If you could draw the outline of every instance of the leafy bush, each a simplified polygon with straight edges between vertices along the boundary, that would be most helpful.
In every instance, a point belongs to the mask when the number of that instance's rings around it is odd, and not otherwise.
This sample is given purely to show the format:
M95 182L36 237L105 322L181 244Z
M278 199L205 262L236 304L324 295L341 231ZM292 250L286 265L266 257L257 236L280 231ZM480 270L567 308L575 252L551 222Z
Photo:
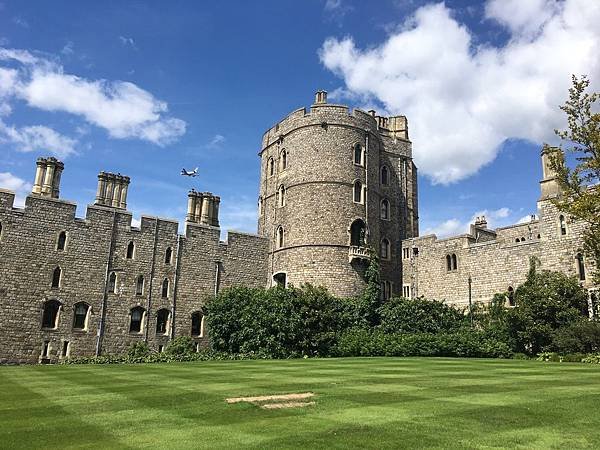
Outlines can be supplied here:
M577 352L582 353L591 353L600 350L600 323L596 321L592 321L585 319L581 319L557 330L554 335L552 345L553 349L561 353Z
M62 364L72 365L87 364L126 364L149 363L161 363L184 362L221 360L233 360L260 359L256 354L238 354L224 353L209 351L204 351L200 352L188 353L183 354L151 353L145 356L131 357L127 355L108 355L95 357L82 357L72 358L62 361Z
M600 364L600 354L593 354L591 355L587 355L586 357L582 358L581 362L585 363L594 364Z
M127 351L127 357L132 359L145 357L150 354L150 349L147 343L143 341L138 341L133 344Z
M512 359L519 360L529 360L530 358L527 354L521 353L513 353L511 357Z
M165 349L165 353L169 355L184 355L188 354L195 353L195 344L191 337L187 336L181 336L176 338L169 343Z
M587 358L586 354L580 353L571 353L563 355L559 354L555 352L543 352L538 355L536 359L539 361L550 362L585 362L584 360Z
M386 333L426 333L455 332L469 323L464 315L463 311L439 301L420 299L392 298L379 308L380 322L381 320L380 329Z
M341 334L336 346L332 350L332 356L443 356L466 357L510 357L511 353L510 348L503 342L499 341L483 332L472 330L464 330L452 333L440 333L436 334L428 333L396 333L390 334L378 329L351 329Z

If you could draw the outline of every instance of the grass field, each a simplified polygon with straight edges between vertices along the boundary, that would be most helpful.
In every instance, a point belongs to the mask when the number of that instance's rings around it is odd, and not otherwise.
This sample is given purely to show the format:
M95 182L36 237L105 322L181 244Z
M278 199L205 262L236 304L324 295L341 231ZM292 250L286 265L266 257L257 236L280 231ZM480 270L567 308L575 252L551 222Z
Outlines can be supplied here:
M144 365L0 367L0 448L166 448L408 448L600 448L600 367L580 364L543 363L531 361L419 358L356 358L277 361L239 361ZM266 410L249 403L226 404L227 397L314 392L316 405L295 409Z

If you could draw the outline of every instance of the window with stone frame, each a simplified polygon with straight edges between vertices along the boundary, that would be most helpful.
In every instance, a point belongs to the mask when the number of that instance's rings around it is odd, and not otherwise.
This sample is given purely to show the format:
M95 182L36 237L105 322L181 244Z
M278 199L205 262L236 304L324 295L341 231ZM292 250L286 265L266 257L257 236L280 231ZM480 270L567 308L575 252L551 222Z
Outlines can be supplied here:
M135 294L139 296L143 295L144 291L144 284L145 282L144 277L143 275L139 275L136 280L136 289Z
M157 311L156 316L156 334L168 334L168 325L170 314L169 310L164 308Z
M170 265L172 262L172 248L170 247L168 247L165 252L165 264Z
M42 328L47 329L56 329L58 325L59 311L60 311L61 303L56 300L49 300L43 303Z
M89 307L88 303L80 302L75 304L74 308L73 325L73 329L80 330L86 330L87 326Z
M408 299L411 298L411 288L410 284L404 284L403 287L402 293L403 297Z
M57 240L56 249L58 251L64 251L66 247L66 242L67 236L65 231L61 231L58 236Z
M274 160L272 157L270 157L267 162L267 174L269 177L273 176L275 171Z
M576 257L577 270L578 274L578 278L581 282L586 280L584 257L582 253L577 253L575 259Z
M353 201L356 203L363 203L363 187L362 183L358 180L354 182L353 191Z
M126 259L134 259L135 253L135 245L133 241L130 241L127 247L126 255Z
M162 283L161 290L161 297L164 298L168 298L169 296L169 285L170 283L168 278L165 278Z
M380 172L380 184L385 186L389 184L389 171L387 167L385 165L381 167Z
M384 198L381 202L380 209L380 213L381 219L385 220L389 220L390 218L390 204L389 200L385 199Z
M363 166L364 164L364 150L362 145L358 143L354 145L353 152L353 160L355 165L358 165Z
M381 241L380 246L380 256L382 260L389 260L391 257L391 247L390 242L387 238L383 238Z
M283 227L279 226L277 229L276 234L276 248L279 249L284 247L285 241L285 232Z
M284 185L280 185L277 192L277 203L279 207L284 207L286 204L286 189Z
M62 269L59 267L57 267L53 270L51 287L54 288L58 288L61 286L62 276Z
M284 148L280 153L280 169L281 171L285 170L288 166L288 153Z
M117 277L115 272L112 272L109 274L108 287L107 291L110 293L116 293L116 283Z
M204 317L201 311L197 311L191 314L191 335L195 337L203 337L203 329Z
M567 225L566 220L564 215L560 215L559 218L559 229L560 235L566 235L567 233Z
M145 309L139 306L131 309L130 312L130 320L129 333L141 333L143 325L143 320Z

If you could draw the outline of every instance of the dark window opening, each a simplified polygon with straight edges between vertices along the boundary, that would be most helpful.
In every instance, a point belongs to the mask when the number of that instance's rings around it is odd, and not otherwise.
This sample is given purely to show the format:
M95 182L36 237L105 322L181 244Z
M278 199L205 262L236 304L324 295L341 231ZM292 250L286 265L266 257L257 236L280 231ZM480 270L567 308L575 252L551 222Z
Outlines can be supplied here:
M157 334L165 334L167 333L168 323L170 312L166 309L162 309L157 312L156 333Z
M361 165L363 165L363 149L361 145L357 143L354 147L354 164Z
M162 284L161 294L162 298L168 298L169 292L169 280L166 278L165 278Z
M69 354L69 349L70 345L69 341L63 341L62 356L63 357L67 357Z
M42 327L45 328L53 329L57 328L58 316L59 311L60 307L60 303L55 300L51 300L44 303L43 315L42 320Z
M287 277L285 273L280 272L273 275L273 279L276 285L276 286L280 287L285 288L287 283Z
M274 162L273 158L269 158L268 163L268 172L269 176L273 176L274 174Z
M363 189L362 184L359 180L354 183L353 194L353 201L356 203L362 203L363 201Z
M285 233L283 227L279 226L277 230L277 248L279 249L284 247L285 241Z
M583 254L579 253L576 256L578 275L580 281L585 281L586 279L584 260Z
M138 333L141 332L142 326L142 321L143 315L145 310L141 307L136 307L131 310L130 315L130 323L129 332L134 332Z
M380 251L381 259L386 260L390 258L390 243L388 239L384 238L381 242Z
M143 275L139 275L136 282L136 295L143 295L144 287L144 279Z
M351 239L351 246L357 246L361 247L365 246L365 242L366 228L364 221L361 219L356 219L352 224L350 229Z
M88 313L89 307L86 303L77 303L75 306L74 313L73 328L75 329L84 330L86 327L86 321Z
M171 264L172 256L172 251L171 247L169 247L166 249L165 256L165 264Z
M508 289L508 293L507 298L508 296L508 302L509 306L514 307L515 305L514 290L512 286L509 286Z
M380 181L382 185L388 185L389 181L389 174L388 170L386 166L383 166L381 169L380 177Z
M457 270L457 258L456 254L452 254L452 270Z
M450 255L446 255L446 259L447 271L451 271L452 269L452 264L451 257Z
M60 267L56 267L53 272L52 280L52 284L51 287L54 288L58 288L60 287L61 277L61 272L62 272Z
M559 216L559 220L560 234L562 235L566 235L567 233L567 229L565 217L562 215Z
M110 293L115 293L116 291L116 274L115 272L111 272L109 276L108 291Z
M198 336L198 337L202 336L202 326L203 316L201 312L194 312L191 317L192 321L191 328L191 335L194 336Z
M65 231L61 231L58 237L57 244L57 250L59 251L63 251L65 250L66 240L66 233Z
M50 347L50 341L45 341L43 342L42 357L49 357Z
M163 345L159 345L158 348L158 353L162 353L163 351Z
M388 200L384 198L381 203L381 218L385 220L389 220L390 216L390 204Z
M133 241L129 242L127 249L126 256L127 259L133 259L134 257L135 244L134 244Z

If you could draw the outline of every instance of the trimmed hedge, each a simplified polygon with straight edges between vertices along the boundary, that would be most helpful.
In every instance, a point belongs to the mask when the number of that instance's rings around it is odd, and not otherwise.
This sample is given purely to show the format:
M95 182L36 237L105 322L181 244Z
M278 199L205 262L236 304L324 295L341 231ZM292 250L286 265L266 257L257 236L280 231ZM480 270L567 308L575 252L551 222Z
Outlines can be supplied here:
M510 347L505 343L489 336L484 332L472 330L464 330L459 332L434 334L430 333L396 333L390 334L377 329L373 330L361 329L351 329L341 334L336 345L332 350L332 356L432 356L509 358L512 354Z

